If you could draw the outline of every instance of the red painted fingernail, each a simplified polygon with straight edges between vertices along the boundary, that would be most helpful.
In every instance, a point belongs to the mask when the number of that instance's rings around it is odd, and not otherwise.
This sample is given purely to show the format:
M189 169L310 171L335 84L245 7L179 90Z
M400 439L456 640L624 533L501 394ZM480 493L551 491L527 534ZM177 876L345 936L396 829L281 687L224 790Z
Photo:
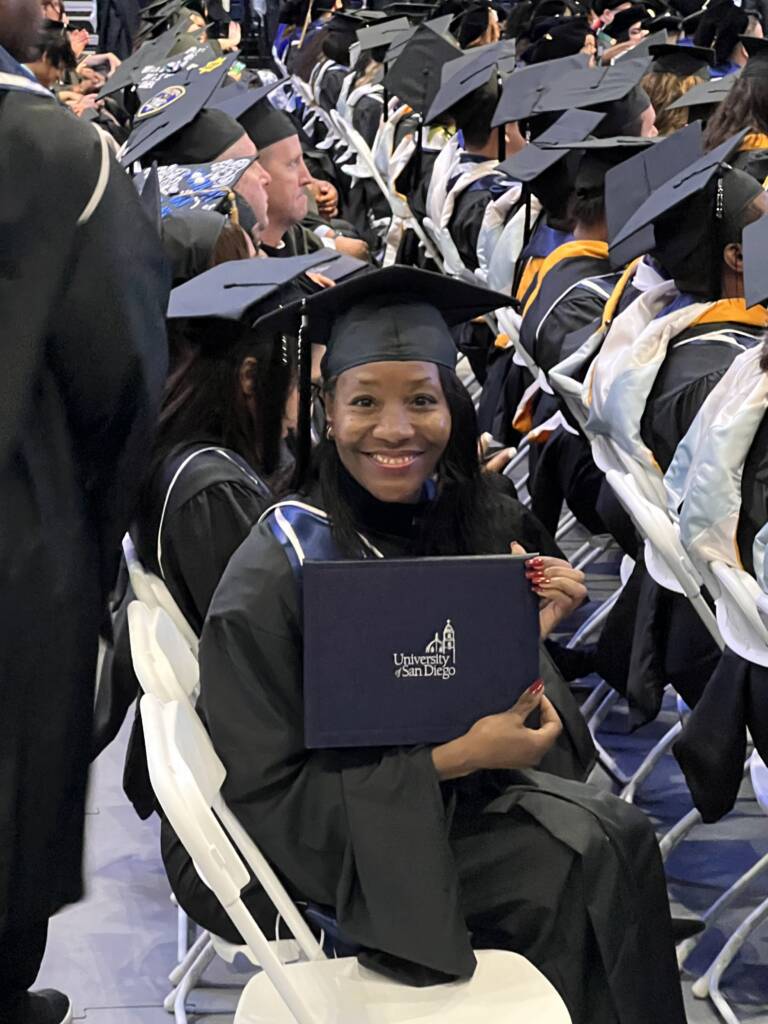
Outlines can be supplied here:
M543 560L541 557L537 557L529 560L528 564L529 564L535 567L541 567L543 564Z
M542 679L538 679L528 688L528 692L530 695L535 696L542 692L544 688L544 683Z

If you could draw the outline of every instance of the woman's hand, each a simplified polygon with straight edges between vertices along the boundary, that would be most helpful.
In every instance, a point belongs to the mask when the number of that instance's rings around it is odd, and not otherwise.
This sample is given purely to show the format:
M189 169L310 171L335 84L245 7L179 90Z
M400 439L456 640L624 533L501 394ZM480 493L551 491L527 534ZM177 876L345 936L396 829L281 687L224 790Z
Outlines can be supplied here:
M485 432L480 437L478 444L478 451L480 460L482 464L481 468L485 472L503 473L512 457L517 453L514 447L501 448L491 455L488 454L490 445L493 440L491 433Z
M584 573L574 568L566 560L547 556L538 556L526 561L526 574L534 591L541 600L540 611L540 628L542 638L548 636L557 625L584 602L588 593L584 581Z
M526 575L534 591L541 600L540 607L540 632L542 638L548 637L556 625L582 604L588 595L584 573L574 567L566 560L548 556L537 556L526 561ZM510 546L511 553L517 555L525 555L525 549L513 542Z
M524 693L513 707L507 711L479 719L464 736L432 749L433 764L441 780L462 777L479 770L506 770L532 767L538 764L557 739L562 729L562 725L553 705L544 695L544 683L540 679ZM524 724L537 707L540 711L540 726L534 729Z

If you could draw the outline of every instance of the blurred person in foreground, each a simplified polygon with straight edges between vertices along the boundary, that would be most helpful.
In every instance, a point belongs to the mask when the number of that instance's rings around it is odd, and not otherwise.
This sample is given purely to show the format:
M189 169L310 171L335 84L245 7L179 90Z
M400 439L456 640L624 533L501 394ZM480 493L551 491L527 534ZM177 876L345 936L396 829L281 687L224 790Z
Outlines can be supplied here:
M0 703L0 1020L4 1024L59 1024L73 1019L70 999L57 991L31 992L44 953L49 916L82 896L82 837L99 628L114 579L120 547L149 449L167 362L164 314L168 296L167 272L156 233L129 180L110 155L105 137L90 125L72 118L22 65L39 33L39 0L0 0L0 312L4 325L0 340L4 370L0 390Z

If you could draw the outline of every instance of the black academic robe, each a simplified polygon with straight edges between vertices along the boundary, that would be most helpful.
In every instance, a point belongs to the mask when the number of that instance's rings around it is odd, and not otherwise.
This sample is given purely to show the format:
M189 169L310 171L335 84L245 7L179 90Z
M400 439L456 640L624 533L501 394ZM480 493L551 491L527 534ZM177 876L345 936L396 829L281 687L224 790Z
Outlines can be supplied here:
M738 152L731 162L734 167L751 175L763 186L768 178L768 136L754 136L755 148L750 148ZM762 141L762 146L757 144Z
M0 926L32 926L81 896L82 832L91 735L98 634L117 571L120 545L145 467L168 361L164 318L170 286L159 238L123 169L103 150L98 132L66 112L49 96L0 87L0 340L3 356L0 408L0 707Z
M745 660L727 648L673 749L683 770L695 804L706 822L716 821L733 809L740 789L746 752L747 729L760 755L768 762L768 669ZM743 467L741 486L742 503L737 531L737 543L743 567L749 573L754 573L753 544L756 535L768 520L768 417L765 417L757 430Z
M687 599L658 586L647 574L641 550L631 577L605 625L598 652L600 674L628 697L633 722L638 725L655 717L660 709L664 687L670 683L691 708L696 706L720 660L720 651ZM673 339L651 390L641 422L641 437L663 470L667 470L676 449L710 391L717 384L735 357L745 348L761 342L762 330L745 324L709 323L688 328ZM701 336L727 333L731 341Z
M562 993L575 1024L646 1024L650 1016L661 1024L682 1024L684 1017L671 940L666 888L653 831L645 815L623 802L577 783L537 772L479 773L465 780L440 784L426 747L309 751L303 746L302 629L296 578L285 551L266 524L256 527L231 560L213 600L201 642L201 695L199 708L228 774L222 792L233 812L281 876L293 896L332 908L345 939L363 947L359 956L370 965L418 984L471 976L475 966L473 944L516 949L542 969ZM196 921L234 939L233 928L165 831L164 858L177 898ZM372 512L369 502L356 502L358 524L386 556L413 553L407 528L391 510ZM494 518L501 546L514 539L539 545L546 538L517 503L499 497Z
M472 271L478 268L477 244L486 209L489 203L499 198L515 185L515 181L501 172L494 170L471 184L456 197L453 211L448 226L449 233L466 267ZM462 171L471 169L472 163L466 156Z
M212 445L200 442L176 447L156 468L145 486L130 533L141 565L165 581L170 593L194 632L199 635L212 597L231 556L274 498L268 486L236 453L227 450L203 451ZM131 704L136 702L140 689L132 666L126 609L134 597L125 571L113 604L114 645L105 656L96 705L93 757L97 756L116 735ZM125 765L124 788L140 817L148 817L155 807L149 783L137 707Z
M323 248L323 244L320 238L310 229L301 224L294 224L284 235L279 246L272 246L262 243L260 249L269 257L290 257L300 255L307 255Z

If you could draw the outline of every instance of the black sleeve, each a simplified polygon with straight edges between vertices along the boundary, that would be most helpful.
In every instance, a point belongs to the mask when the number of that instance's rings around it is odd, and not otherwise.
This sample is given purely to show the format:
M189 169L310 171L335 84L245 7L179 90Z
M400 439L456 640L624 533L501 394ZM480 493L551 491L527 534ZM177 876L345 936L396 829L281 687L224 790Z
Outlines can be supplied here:
M162 548L162 566L165 580L173 596L196 632L200 633L214 592L230 559L268 506L269 501L248 484L237 481L219 482L199 492L166 519L163 527Z
M691 382L676 392L659 395L658 399L647 406L641 424L641 435L644 442L649 447L664 473L671 463L676 450L708 395L725 374L727 367L722 367Z
M533 345L533 357L537 365L547 373L565 357L564 344L568 335L587 325L592 325L601 315L605 300L598 295L585 289L577 289L569 296L559 301L538 327Z
M362 135L368 146L372 147L378 131L382 113L382 104L375 99L364 97L357 102L353 112L353 124L356 130Z

